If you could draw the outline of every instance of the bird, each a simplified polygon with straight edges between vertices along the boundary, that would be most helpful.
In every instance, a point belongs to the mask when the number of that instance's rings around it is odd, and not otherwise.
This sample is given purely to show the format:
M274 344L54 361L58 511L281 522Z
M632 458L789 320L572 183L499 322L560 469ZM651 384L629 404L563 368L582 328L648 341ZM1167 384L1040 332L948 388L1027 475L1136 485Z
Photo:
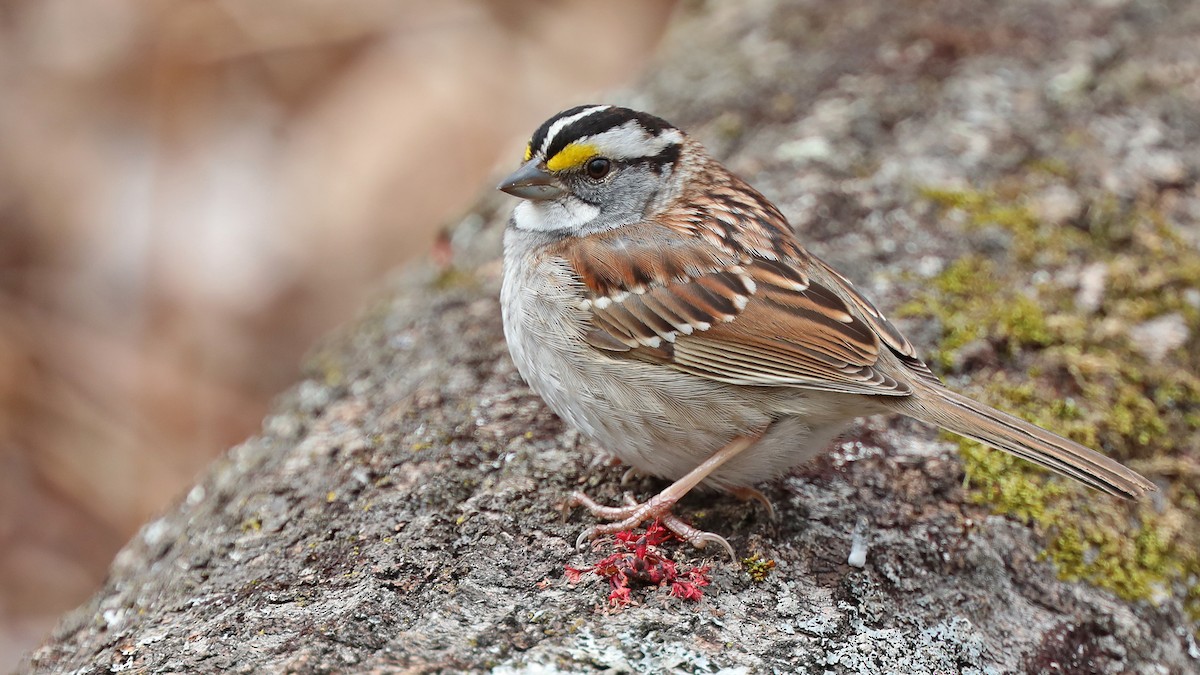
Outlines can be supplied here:
M500 303L506 342L519 374L559 417L632 469L675 482L645 501L606 506L577 491L568 503L583 506L602 522L582 532L579 541L634 528L653 518L699 549L713 542L734 553L725 537L690 526L671 511L678 500L698 485L769 503L754 486L811 460L859 417L892 413L905 415L1012 454L1120 498L1139 499L1157 488L1147 478L1094 450L948 389L917 353L916 348L846 277L807 250L779 209L682 130L653 114L599 103L569 108L541 123L527 143L522 163L497 188L519 199L504 231Z

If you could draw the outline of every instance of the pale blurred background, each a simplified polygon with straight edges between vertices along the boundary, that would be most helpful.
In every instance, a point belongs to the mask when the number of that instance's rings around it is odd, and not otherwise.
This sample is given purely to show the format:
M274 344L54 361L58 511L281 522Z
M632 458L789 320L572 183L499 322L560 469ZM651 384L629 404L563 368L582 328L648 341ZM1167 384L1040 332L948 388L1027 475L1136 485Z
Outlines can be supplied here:
M7 670L52 627L57 615L81 602L101 583L111 557L141 523L179 497L211 458L255 431L271 397L294 380L302 353L318 336L349 317L388 269L429 250L439 231L477 196L502 163L512 165L526 136L543 117L634 78L662 34L672 0L591 2L475 0L10 0L0 5L0 670Z

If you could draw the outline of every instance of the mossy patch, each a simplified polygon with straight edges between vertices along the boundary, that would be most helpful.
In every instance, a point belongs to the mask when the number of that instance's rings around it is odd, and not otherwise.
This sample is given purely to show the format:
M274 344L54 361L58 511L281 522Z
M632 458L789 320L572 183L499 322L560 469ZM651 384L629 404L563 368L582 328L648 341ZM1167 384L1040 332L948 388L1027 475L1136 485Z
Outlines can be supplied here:
M1105 194L1092 198L1079 224L1055 225L1041 222L1023 198L1048 177L1035 173L991 191L921 190L921 196L933 202L941 213L954 212L969 230L998 227L1011 241L1007 254L998 262L971 255L950 263L927 287L927 291L901 309L903 315L936 318L942 325L942 336L931 361L945 370L961 364L964 347L986 343L994 357L971 373L974 385L967 393L1126 462L1165 488L1154 499L1140 504L1123 503L1047 473L1023 461L958 437L973 500L1034 526L1046 536L1046 553L1064 578L1086 580L1132 600L1179 597L1200 627L1200 478L1200 305L1195 301L1200 284L1200 254L1181 240L1151 202L1124 204ZM1131 338L1132 327L1172 313L1181 316L1188 335L1185 343L1156 358ZM1104 291L1091 314L1077 307L1075 281L1084 265L1104 265Z
M762 558L756 553L741 560L744 569L749 578L756 583L760 583L766 580L776 565L775 560Z

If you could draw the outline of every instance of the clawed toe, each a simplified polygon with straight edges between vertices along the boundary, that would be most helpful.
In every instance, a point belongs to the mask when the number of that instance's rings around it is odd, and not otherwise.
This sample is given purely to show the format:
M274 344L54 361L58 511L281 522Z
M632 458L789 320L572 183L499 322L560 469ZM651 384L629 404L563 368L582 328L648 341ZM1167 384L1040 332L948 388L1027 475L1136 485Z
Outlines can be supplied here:
M576 549L582 549L588 541L604 535L635 529L648 520L657 520L680 539L702 549L711 543L719 544L728 554L733 562L737 560L733 547L721 536L701 530L683 521L671 512L674 501L655 497L644 503L639 503L626 493L624 500L626 505L622 507L610 507L599 504L582 492L574 492L569 504L583 506L594 516L615 522L594 526L583 531L576 540Z
M754 501L760 504L766 512L768 519L773 522L777 521L776 511L768 498L760 491L752 487L731 488L730 493L741 501Z
M734 549L726 539L717 534L700 530L684 522L672 514L666 514L662 519L663 525L681 539L691 544L697 548L703 549L710 543L716 543L725 549L732 562L736 563L737 559Z

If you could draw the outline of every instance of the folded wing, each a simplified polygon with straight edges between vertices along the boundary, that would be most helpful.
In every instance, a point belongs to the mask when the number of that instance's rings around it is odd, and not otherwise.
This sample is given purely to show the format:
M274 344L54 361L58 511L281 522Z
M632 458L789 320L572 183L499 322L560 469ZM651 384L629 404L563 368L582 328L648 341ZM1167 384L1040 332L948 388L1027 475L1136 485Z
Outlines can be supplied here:
M656 243L624 235L617 243L622 255L610 257L595 248L574 263L593 294L582 306L590 313L592 326L585 338L592 347L614 355L656 362L702 377L739 385L788 386L873 395L908 395L912 389L876 368L882 346L874 328L837 293L809 277L795 261L770 260L752 255L711 256L712 248L695 243L699 253L673 250L671 269L665 269L654 249ZM619 259L639 268L636 273L613 268ZM638 279L637 283L621 283L622 279Z

